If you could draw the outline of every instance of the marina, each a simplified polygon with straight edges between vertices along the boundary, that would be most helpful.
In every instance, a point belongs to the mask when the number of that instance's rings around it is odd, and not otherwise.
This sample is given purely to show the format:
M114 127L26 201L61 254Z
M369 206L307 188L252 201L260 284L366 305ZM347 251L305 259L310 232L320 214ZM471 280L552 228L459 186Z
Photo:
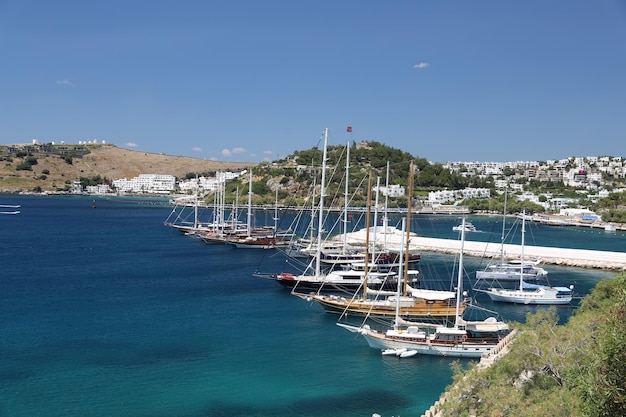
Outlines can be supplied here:
M18 417L40 415L55 417L69 415L138 417L191 415L348 417L406 415L422 415L453 380L449 358L424 355L402 358L369 348L360 337L336 326L337 316L291 295L290 291L277 283L252 276L261 264L269 270L284 271L288 266L280 250L242 250L226 244L210 244L162 225L171 208L167 200L122 198L96 199L97 210L92 209L93 197L7 196L7 203L21 205L22 215L3 217L0 259L3 266L0 322L4 336L0 344L0 394L4 414ZM424 246L419 266L421 278L435 285L448 283L458 250L452 227L460 222L458 216L414 216L411 224L420 245L439 244L439 250ZM558 242L586 246L568 249L618 252L624 250L624 237L619 233L534 225L529 228L535 239L555 248ZM574 284L578 294L587 294L599 279L612 277L612 270L544 264L554 285ZM519 321L542 306L498 305L480 293L476 298L484 307L498 312L503 319ZM499 237L500 219L471 215L471 222L484 232L470 234L471 239ZM475 271L484 267L481 257L467 257L464 262L469 281ZM257 210L254 214L256 225L273 225L273 216ZM576 304L555 307L562 320L567 320ZM465 250L485 243L468 239ZM400 216L390 218L390 225L396 225Z

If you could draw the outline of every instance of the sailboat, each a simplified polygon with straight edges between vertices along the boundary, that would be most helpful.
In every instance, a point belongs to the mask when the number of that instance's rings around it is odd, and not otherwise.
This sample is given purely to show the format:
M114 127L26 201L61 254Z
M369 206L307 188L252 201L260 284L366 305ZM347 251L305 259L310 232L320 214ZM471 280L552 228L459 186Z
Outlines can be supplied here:
M547 285L534 284L525 282L523 270L520 270L518 277L518 284L515 289L497 288L493 287L486 290L478 290L489 295L492 301L514 303L518 304L547 305L553 305L568 304L572 301L573 295L573 287L554 287ZM521 259L524 259L524 249L525 219L525 211L522 220Z
M316 252L303 273L297 275L289 273L271 274L266 274L257 272L253 274L258 277L274 279L283 285L292 288L302 283L305 288L310 285L316 288L325 284L326 274L322 273L320 260L322 247L322 236L324 217L324 212L323 214L325 190L327 154L328 134L328 128L325 128L323 136L323 148L319 205L317 233L317 240L315 243L311 242L311 248Z
M521 274L525 281L534 281L546 277L548 273L545 269L540 266L541 259L531 260L526 260L523 255L519 260L514 260L506 261L504 258L504 245L506 225L506 214L507 192L505 189L505 198L502 225L502 229L500 251L500 258L498 262L489 264L484 270L476 271L476 280L486 280L502 282L510 281L514 282L518 280ZM522 252L524 245L522 241Z
M267 249L273 249L280 246L285 247L289 245L291 236L284 232L278 232L278 186L276 189L276 197L274 213L274 224L273 228L266 227L253 229L252 224L252 170L250 170L250 174L248 198L248 207L247 226L246 233L238 235L234 234L224 239L225 242L238 248Z
M9 211L0 211L0 214L5 215L15 215L20 214L20 210L11 210ZM0 207L2 209L8 208L11 209L17 209L21 208L21 205L8 205L2 204Z
M337 325L355 333L361 334L366 340L369 346L388 353L392 350L399 352L414 352L420 354L455 357L478 358L495 348L500 341L510 332L507 324L491 317L483 321L465 321L462 317L461 305L463 262L463 249L465 237L465 232L461 230L461 248L458 268L455 322L453 327L439 326L432 333L427 330L428 326L416 323L410 324L405 323L400 316L400 310L399 303L396 304L396 313L393 327L385 330L372 329L368 323L358 326L338 322Z
M406 270L403 278L398 277L398 283L397 288L403 287L403 294L387 291L376 290L370 286L369 251L365 250L364 271L361 297L357 292L351 297L344 297L333 294L312 293L308 294L298 293L294 294L308 301L315 301L328 312L341 314L392 318L397 314L406 319L413 319L418 318L426 320L440 322L454 316L455 312L455 293L451 291L444 291L412 288L407 281L411 274L415 278L417 272L408 272L408 254L399 265ZM370 174L368 187L367 210L366 219L365 248L370 248L369 234L372 181ZM409 180L409 189L412 189L413 165L411 162ZM401 257L408 252L408 246L402 244L400 252ZM458 301L458 309L465 310L465 302ZM407 212L410 217L410 204ZM404 230L401 234L404 238Z

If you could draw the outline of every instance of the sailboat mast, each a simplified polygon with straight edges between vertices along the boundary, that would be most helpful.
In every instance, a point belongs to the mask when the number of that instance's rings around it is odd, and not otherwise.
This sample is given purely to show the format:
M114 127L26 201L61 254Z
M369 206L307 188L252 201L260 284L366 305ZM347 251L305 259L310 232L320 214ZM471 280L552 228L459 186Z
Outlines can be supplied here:
M380 177L377 176L376 193L375 198L374 217L374 221L373 226L374 224L373 240L372 255L372 259L374 260L376 259L375 255L376 244L377 240L378 220L378 211L379 197L380 181Z
M278 184L276 184L275 206L274 215L274 232L273 234L275 238L277 233L278 219Z
M234 212L231 216L232 224L232 228L233 232L237 230L238 229L237 224L239 214L238 213L238 206L239 194L238 185L236 188L236 196L235 201Z
M461 243L459 259L457 279L457 291L456 300L455 323L455 328L458 328L460 319L460 306L462 294L463 263L463 259L465 236L465 217L463 217L461 227Z
M409 171L408 196L407 203L407 216L406 239L406 256L404 260L404 265L400 266L404 268L405 276L409 275L408 274L409 245L410 239L411 213L411 204L413 188L414 165L413 161L410 162ZM406 295L407 291L407 281L405 278L403 285L403 294Z
M346 146L346 155L345 180L344 203L344 239L343 250L345 254L347 246L348 221L348 213L349 179L349 173L350 151L350 142L348 142Z
M367 300L367 283L369 272L368 260L369 256L369 238L370 226L371 204L372 175L371 169L370 169L368 181L367 205L366 216L366 229L365 246L364 269L363 295L363 299Z
M321 176L319 212L318 227L317 251L316 258L315 271L315 275L318 276L321 274L320 261L322 241L323 213L324 204L325 184L325 180L327 151L328 129L329 128L325 128L324 133L324 144L322 162L322 171Z
M198 177L196 174L196 182L194 209L194 230L198 230L198 198L199 190L198 181Z
M525 210L524 208L522 215L522 222L521 241L520 270L520 281L519 286L520 284L519 290L522 291L523 287L524 262L524 257L525 235Z
M223 227L225 223L225 176L223 173L219 173L221 177L219 182L220 196L220 227Z
M402 217L401 230L401 239L399 259L399 263L400 267L398 271L397 284L396 308L394 326L394 330L398 330L400 319L399 321L400 309L400 295L401 297L400 288L401 288L400 283L404 280L403 269L402 267L403 263L403 257L405 241L405 237L404 233L406 229L406 219Z
M505 189L504 207L503 212L502 230L501 239L501 245L500 254L501 256L500 265L504 265L504 241L505 237L506 213L507 201L508 189L508 185Z
M316 182L317 178L316 175L313 179L312 196L311 212L311 216L309 226L309 231L310 233L309 240L312 244L313 240L314 227L315 205L315 196Z
M386 190L385 195L384 218L383 222L384 228L384 248L387 249L387 236L388 214L388 209L389 187L389 180L390 164L387 160L386 173L386 181L385 188ZM399 265L403 265L401 261ZM402 248L401 251L402 253Z
M249 237L251 236L252 210L252 170L250 167L249 177L249 181L248 202L247 223L247 236Z

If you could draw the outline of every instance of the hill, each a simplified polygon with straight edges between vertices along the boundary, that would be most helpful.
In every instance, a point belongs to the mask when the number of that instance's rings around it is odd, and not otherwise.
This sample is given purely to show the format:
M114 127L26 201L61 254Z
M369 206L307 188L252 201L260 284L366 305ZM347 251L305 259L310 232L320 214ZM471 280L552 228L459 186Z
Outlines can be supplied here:
M0 146L0 159L3 163L0 167L0 190L5 192L28 191L32 190L51 191L63 190L76 179L98 177L112 180L122 178L131 178L139 175L152 173L173 175L180 178L190 173L211 173L222 170L238 171L256 165L255 163L214 161L196 158L149 153L129 150L106 144L90 144L86 145L44 145Z
M501 356L490 368L473 367L463 373L461 363L455 363L455 384L449 388L440 416L568 416L626 416L626 277L622 272L611 279L600 281L588 296L582 300L580 306L565 325L560 326L556 308L537 310L534 314L528 313L525 325L513 324L520 332L510 346L509 354Z

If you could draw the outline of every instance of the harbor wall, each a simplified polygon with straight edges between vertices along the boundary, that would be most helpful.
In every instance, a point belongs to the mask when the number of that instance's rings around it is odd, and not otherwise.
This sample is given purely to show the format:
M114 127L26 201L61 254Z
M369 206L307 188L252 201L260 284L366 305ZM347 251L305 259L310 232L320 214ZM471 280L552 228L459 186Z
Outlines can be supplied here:
M529 259L541 258L544 263L548 264L588 268L615 270L626 270L626 253L618 252L590 250L533 246L524 245L524 258ZM411 244L419 250L429 252L435 252L455 254L459 254L461 242L457 240L421 237L412 238ZM502 245L498 243L488 242L464 241L464 255L488 258L499 257ZM520 259L522 250L521 245L504 244L503 250L506 259Z

